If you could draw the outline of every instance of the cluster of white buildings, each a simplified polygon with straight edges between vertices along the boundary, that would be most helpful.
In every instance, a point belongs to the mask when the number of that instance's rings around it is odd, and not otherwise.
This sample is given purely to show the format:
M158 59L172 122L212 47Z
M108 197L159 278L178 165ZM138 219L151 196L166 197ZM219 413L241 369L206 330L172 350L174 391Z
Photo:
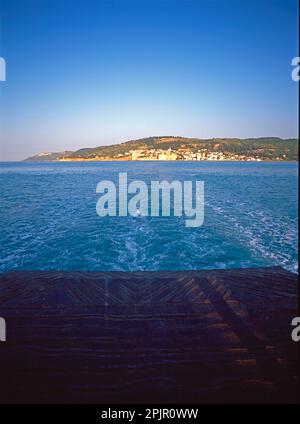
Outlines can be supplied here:
M175 151L171 149L166 150L158 149L150 149L142 150L138 149L140 150L132 150L128 153L131 155L131 160L177 160L178 158L178 153Z
M143 149L131 150L123 155L129 157L133 160L182 160L193 161L197 160L199 161L203 160L214 161L261 161L261 159L255 156L240 155L232 153L210 152L206 149L198 150L197 152L193 152L185 147L185 149L173 150L170 147L168 150L156 149Z

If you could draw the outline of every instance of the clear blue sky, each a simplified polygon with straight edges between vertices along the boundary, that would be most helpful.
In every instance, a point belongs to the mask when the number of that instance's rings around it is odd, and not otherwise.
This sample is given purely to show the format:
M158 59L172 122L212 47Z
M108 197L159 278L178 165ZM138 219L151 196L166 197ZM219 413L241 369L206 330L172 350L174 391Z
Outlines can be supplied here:
M176 135L201 137L242 137L277 136L286 138L297 136L297 84L291 80L291 59L298 54L298 0L188 0L92 1L0 0L1 24L0 54L7 61L7 81L0 84L1 118L1 160L22 159L37 152L54 151L107 144L153 135Z

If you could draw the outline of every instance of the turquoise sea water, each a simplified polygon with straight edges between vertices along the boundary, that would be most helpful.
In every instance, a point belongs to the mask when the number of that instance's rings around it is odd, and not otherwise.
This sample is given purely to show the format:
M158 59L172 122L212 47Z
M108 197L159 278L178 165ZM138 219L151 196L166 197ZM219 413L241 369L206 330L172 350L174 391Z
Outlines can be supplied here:
M0 163L0 170L0 242L1 246L0 271L41 269L46 270L78 270L109 271L206 269L250 267L280 265L289 270L297 273L297 181L298 163L178 162L100 162L96 163L51 163L41 164L19 163ZM205 212L204 225L198 228L187 228L184 224L185 217L112 217L100 218L96 213L96 203L99 197L95 189L100 180L110 180L118 182L118 172L127 172L129 180L139 179L148 183L152 180L197 180L205 182Z

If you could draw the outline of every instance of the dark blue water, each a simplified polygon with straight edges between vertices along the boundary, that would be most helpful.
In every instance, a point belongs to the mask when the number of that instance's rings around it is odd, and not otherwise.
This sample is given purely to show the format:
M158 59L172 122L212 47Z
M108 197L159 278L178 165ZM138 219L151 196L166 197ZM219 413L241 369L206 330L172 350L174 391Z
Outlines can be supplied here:
M293 163L152 162L102 162L98 163L53 163L53 164L0 163L0 188L1 194L0 217L1 271L16 269L29 270L35 269L50 270L125 270L170 270L251 267L280 265L291 271L297 271L297 181L298 164ZM128 172L129 180L140 179L148 183L152 180L199 180L205 182L205 214L204 225L198 228L187 228L184 224L184 217L144 217L140 218L126 217L112 217L100 218L96 213L96 203L99 196L95 191L97 183L102 179L118 181L118 172Z

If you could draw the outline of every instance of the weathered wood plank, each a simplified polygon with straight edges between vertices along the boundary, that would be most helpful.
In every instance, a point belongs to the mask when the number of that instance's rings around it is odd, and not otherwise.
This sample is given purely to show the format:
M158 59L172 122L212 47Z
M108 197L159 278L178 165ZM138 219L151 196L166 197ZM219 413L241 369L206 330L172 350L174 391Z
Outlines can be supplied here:
M257 401L280 402L295 402L297 391L297 348L290 338L291 320L297 313L297 277L280 268L214 271L111 273L65 272L11 272L0 277L0 315L7 320L7 341L0 344L0 402L164 402L250 402Z

